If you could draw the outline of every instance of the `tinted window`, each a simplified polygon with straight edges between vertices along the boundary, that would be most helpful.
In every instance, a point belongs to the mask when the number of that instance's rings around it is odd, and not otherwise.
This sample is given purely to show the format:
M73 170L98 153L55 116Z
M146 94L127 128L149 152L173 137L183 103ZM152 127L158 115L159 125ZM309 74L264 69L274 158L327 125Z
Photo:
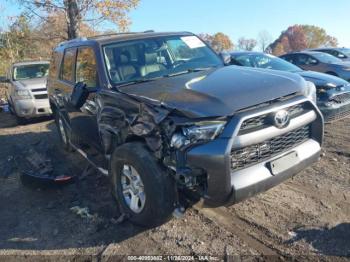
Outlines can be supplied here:
M318 53L314 53L311 55L323 63L336 63L343 62L340 59L333 56L329 54L325 53L317 52Z
M234 64L239 64L245 66L260 68L277 70L293 72L301 71L302 70L298 67L284 60L271 55L261 54L246 54L242 55L237 55L232 58L237 62Z
M112 82L114 83L131 82L140 79L147 79L167 76L179 73L188 73L192 70L222 66L223 64L220 58L198 38L195 36L167 36L161 37L138 40L124 42L107 45L103 48L108 73Z
M308 55L303 54L299 54L296 56L295 63L297 65L311 65L317 63L318 61L314 58Z
M97 77L96 60L94 52L92 48L82 48L78 50L76 66L76 83L81 82L85 83L88 87L96 87L97 85Z
M75 49L66 49L65 52L61 69L61 79L64 80L71 82L74 82L74 76L73 72L75 56Z
M48 74L49 68L49 64L32 64L30 65L26 65L18 66L14 67L13 74L13 79L16 80L22 80L29 79L46 77Z
M281 58L291 63L295 64L295 61L294 56L290 55L284 55L286 56L281 56Z

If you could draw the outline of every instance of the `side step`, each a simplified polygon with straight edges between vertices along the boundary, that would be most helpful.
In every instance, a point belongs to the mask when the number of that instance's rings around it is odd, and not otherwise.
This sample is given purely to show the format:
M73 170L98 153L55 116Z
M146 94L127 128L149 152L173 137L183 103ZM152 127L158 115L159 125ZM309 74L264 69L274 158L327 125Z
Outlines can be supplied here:
M102 174L106 176L110 175L109 174L108 170L105 169L96 165L88 156L88 154L82 150L71 143L71 146L85 158L89 163L90 164L98 171Z

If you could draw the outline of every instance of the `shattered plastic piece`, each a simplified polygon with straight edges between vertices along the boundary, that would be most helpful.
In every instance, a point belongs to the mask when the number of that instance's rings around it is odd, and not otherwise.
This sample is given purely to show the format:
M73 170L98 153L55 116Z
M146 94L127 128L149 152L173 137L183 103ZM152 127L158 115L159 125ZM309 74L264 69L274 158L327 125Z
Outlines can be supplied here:
M295 238L297 235L295 232L291 231L289 231L288 234L290 237Z
M41 154L32 149L31 149L24 153L24 157L25 167L23 171L22 169L21 176L21 181L25 184L39 183L43 183L64 184L70 182L73 178L72 176L62 175L58 175L58 176L54 174L54 169L52 165L51 160L46 158Z
M74 206L69 209L77 215L83 218L93 218L94 216L89 213L89 209L86 207L83 208L78 206Z

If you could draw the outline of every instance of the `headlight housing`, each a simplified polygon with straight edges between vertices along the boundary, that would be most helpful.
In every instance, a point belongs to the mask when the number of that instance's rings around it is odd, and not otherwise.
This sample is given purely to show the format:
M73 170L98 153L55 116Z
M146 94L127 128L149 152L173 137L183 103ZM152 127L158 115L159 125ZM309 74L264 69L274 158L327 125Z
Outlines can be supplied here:
M17 99L31 99L31 95L29 91L30 90L22 90L20 89L15 91L15 95Z
M350 71L350 67L343 67L342 69L345 71Z
M304 95L315 103L317 102L316 88L315 84L309 81L306 81L306 86L303 91L303 93Z
M180 148L186 145L202 141L207 141L215 139L223 130L226 123L226 121L202 121L193 124L192 126L182 127L182 133L175 133L172 137L171 142L171 146L176 148Z

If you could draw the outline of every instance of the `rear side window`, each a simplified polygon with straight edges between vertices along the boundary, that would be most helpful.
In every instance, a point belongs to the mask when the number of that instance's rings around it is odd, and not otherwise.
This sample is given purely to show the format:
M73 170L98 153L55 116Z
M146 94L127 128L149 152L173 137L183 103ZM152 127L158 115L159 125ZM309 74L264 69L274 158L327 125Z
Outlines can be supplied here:
M63 61L61 69L61 74L60 78L63 80L71 82L74 82L74 72L73 74L75 55L75 49L68 49L66 50L65 51Z
M81 48L78 50L76 68L76 83L81 82L85 83L88 87L93 88L97 86L97 76L96 61L95 54L92 48L85 47L87 48Z

